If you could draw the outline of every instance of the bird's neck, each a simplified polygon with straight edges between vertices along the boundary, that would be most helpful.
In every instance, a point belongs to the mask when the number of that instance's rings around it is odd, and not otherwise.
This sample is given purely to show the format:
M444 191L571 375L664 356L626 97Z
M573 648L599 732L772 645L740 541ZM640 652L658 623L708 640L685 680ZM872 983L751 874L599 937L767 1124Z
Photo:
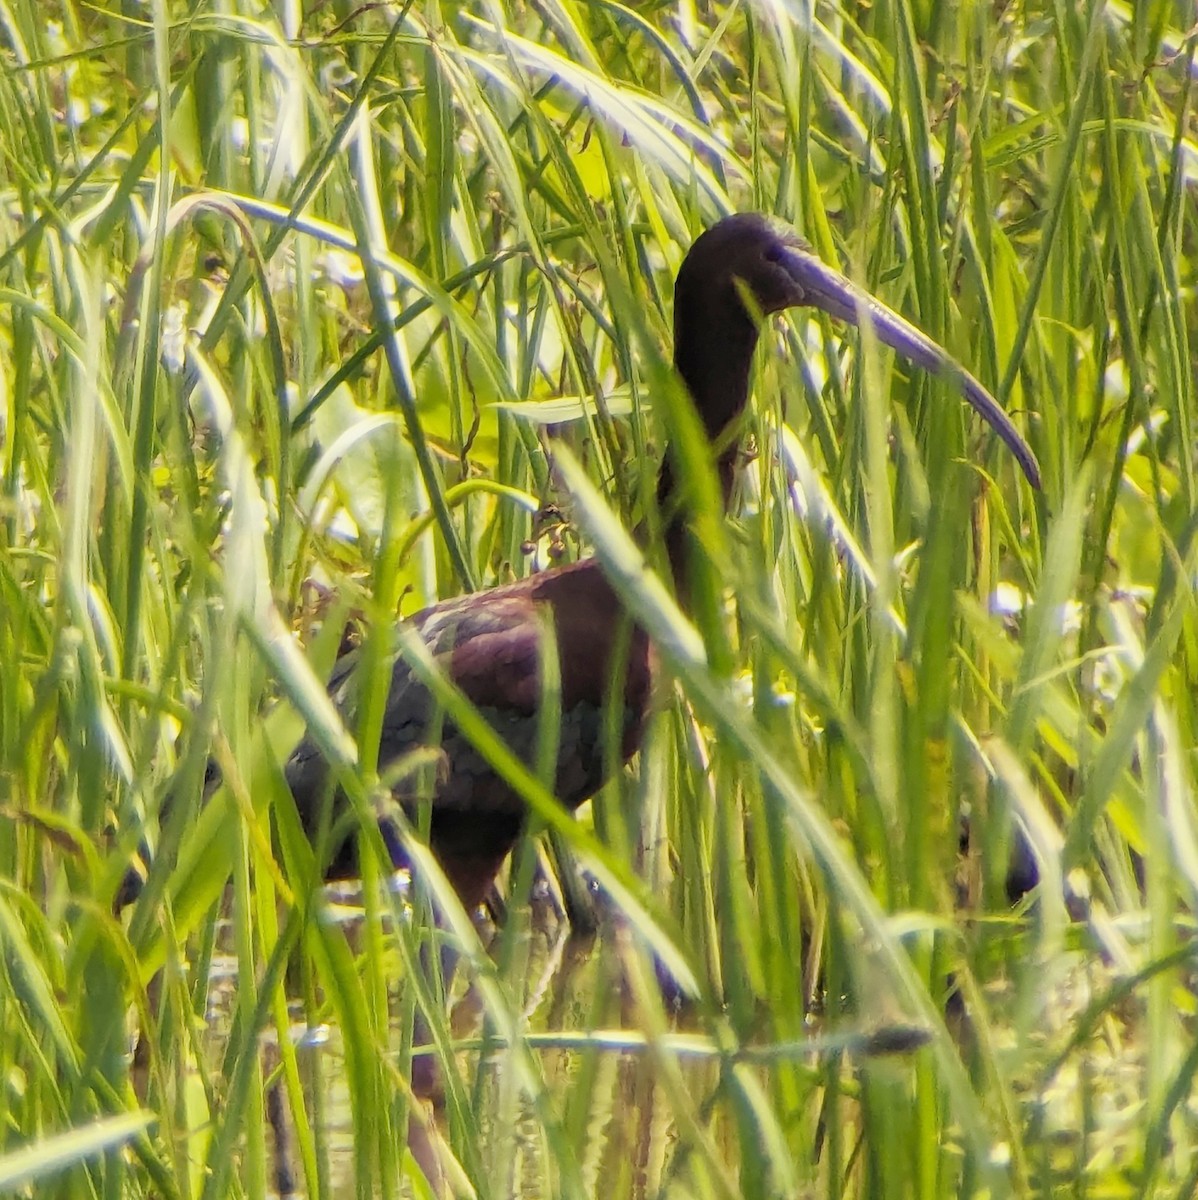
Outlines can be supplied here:
M739 320L733 317L717 322L680 322L675 331L675 366L692 399L710 442L720 444L715 464L724 504L728 502L732 487L737 446L726 439L727 430L740 418L747 402L752 359L758 336L757 327L742 313ZM689 574L693 540L690 535L684 482L678 479L676 462L668 446L659 471L657 503L665 522L665 542L676 589L684 603L689 595Z
M714 442L739 418L747 402L751 364L758 337L758 327L741 311L720 321L679 322L675 334L675 367L687 388L710 440Z

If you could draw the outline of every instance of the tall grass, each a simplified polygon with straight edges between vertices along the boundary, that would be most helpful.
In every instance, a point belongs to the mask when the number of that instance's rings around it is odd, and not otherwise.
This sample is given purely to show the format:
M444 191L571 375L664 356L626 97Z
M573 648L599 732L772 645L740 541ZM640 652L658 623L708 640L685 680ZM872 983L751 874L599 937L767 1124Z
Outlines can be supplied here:
M1195 523L1193 31L1172 5L817 5L419 4L52 6L0 0L0 791L0 1185L40 1195L221 1197L277 1191L284 1159L303 1195L741 1196L1190 1195L1195 1187L1193 909L1197 892ZM588 956L533 919L531 843L512 863L508 918L490 955L429 861L417 874L447 908L485 1017L463 1034L413 963L430 926L379 884L388 866L370 814L391 615L545 566L559 552L596 552L661 649L673 680L639 759L572 822L557 815L533 764L506 763L557 840L600 879L622 917ZM999 395L1037 449L1046 483L1038 494L952 392L822 318L792 313L762 339L741 476L726 525L709 495L694 514L717 602L683 616L658 573L662 547L634 541L664 442L693 428L668 364L673 273L693 238L725 212L766 209L946 345ZM363 917L337 922L278 768L306 725L335 766L363 829ZM366 613L365 669L376 700L347 731L322 689L349 612ZM429 1018L447 1090L439 1115L406 1084L415 1009ZM112 915L127 862L145 837L157 850L137 905ZM1012 853L1035 862L1039 885L1013 904L1006 894ZM553 501L570 523L541 530L533 516ZM201 803L210 756L226 784Z

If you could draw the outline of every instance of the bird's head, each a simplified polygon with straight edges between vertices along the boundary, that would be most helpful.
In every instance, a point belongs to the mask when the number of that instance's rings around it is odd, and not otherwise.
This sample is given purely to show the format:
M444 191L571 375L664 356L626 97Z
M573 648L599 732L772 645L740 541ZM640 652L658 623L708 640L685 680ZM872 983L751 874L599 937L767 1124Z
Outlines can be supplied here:
M853 325L868 324L877 339L926 371L955 380L965 397L1009 447L1032 486L1040 487L1039 468L1032 450L993 396L942 348L905 319L821 261L791 229L758 213L743 213L725 218L695 240L680 269L675 284L675 362L712 434L718 431L744 406L751 355L756 342L759 318L793 307L811 306Z
M697 302L707 308L722 310L726 320L738 314L743 320L767 315L807 303L802 279L795 274L792 256L809 252L804 242L787 226L756 212L731 215L703 233L693 244L678 273L675 290L675 318L685 320ZM746 291L756 312L746 308Z

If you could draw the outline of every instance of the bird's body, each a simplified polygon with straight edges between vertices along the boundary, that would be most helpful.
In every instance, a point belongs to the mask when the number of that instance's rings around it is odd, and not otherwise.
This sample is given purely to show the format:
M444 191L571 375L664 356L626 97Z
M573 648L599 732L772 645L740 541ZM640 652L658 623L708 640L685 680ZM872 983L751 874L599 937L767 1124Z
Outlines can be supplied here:
M613 764L626 762L638 749L654 691L655 657L644 630L633 627L598 561L551 569L513 584L433 605L410 620L443 670L525 763L535 767L541 733L542 680L541 657L547 632L552 635L561 678L555 792L571 811L597 792ZM877 338L927 369L953 375L967 398L1004 439L1035 486L1039 473L1031 451L988 392L919 331L816 259L792 233L753 213L726 218L695 241L680 270L675 289L675 364L709 436L715 441L744 411L760 318L789 307L810 304L851 323L870 322ZM438 707L402 657L395 658L377 760L381 773L418 746L439 747L440 763L431 791L430 846L465 905L474 906L484 897L525 824L525 805ZM314 743L305 740L287 763L286 774L305 825L314 828L327 795L327 770ZM680 596L685 598L687 570L684 504L680 506L674 466L668 454L663 461L657 501L667 520L666 544ZM352 709L354 661L350 657L337 664L329 689L347 717ZM605 711L617 662L621 664L619 746L607 745ZM730 487L735 446L725 446L716 464L725 495ZM352 870L353 855L341 850L329 865L330 876ZM401 804L413 802L402 786L395 793Z
M557 659L557 754L554 795L573 811L600 788L613 762L628 762L639 746L650 705L655 656L644 632L619 619L619 601L596 561L588 560L545 571L506 586L436 604L413 615L407 623L422 638L439 666L524 763L536 763L544 713L545 687L541 665L549 637ZM378 753L381 771L420 747L435 745L441 753L433 770L430 846L467 908L478 905L524 828L525 803L447 715L400 655L393 664ZM327 766L313 742L304 741L288 761L285 774L306 825L313 829L327 777ZM328 686L344 716L354 712L356 654L340 658ZM607 746L605 708L616 661L622 665L619 745ZM325 874L338 878L356 873L353 841L339 846ZM423 785L414 778L397 790L397 800L412 802ZM404 857L392 830L384 823L384 835L397 863Z

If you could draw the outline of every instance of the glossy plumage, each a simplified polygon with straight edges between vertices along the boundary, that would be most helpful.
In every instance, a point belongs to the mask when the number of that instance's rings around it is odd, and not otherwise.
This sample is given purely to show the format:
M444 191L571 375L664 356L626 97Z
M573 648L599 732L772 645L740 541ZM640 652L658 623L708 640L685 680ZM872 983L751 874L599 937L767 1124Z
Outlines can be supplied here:
M542 698L540 659L546 636L554 636L560 679L555 795L572 810L599 790L610 758L602 734L609 665L622 637L618 599L593 560L545 571L507 586L441 603L415 614L410 620L441 667L524 763L536 762ZM425 685L414 676L403 657L395 658L378 751L380 771L416 748L434 743L440 750L430 828L430 845L467 907L480 903L522 830L525 804L448 717L443 717ZM618 761L627 761L638 749L650 700L653 656L644 633L628 630ZM326 784L326 766L314 743L305 740L284 769L306 827L314 828ZM353 711L356 655L348 655L337 663L329 687L335 702L347 715ZM337 877L355 873L353 842L341 845L326 874ZM397 862L403 861L397 838L384 825L384 833Z
M633 629L599 563L586 561L546 571L510 585L437 604L410 619L441 666L524 762L535 764L542 690L539 657L546 627L554 632L561 687L560 737L555 788L559 800L572 810L598 791L612 762L626 762L638 749L654 691L655 657L644 631ZM675 364L713 441L739 416L747 401L750 369L761 317L793 306L812 305L853 323L869 319L876 337L926 369L950 375L1016 456L1028 479L1038 487L1038 469L1031 451L989 393L920 332L816 259L792 233L753 213L727 218L698 239L680 268L675 291ZM413 748L434 744L442 751L432 797L430 845L466 906L480 903L524 827L525 806L433 702L401 656L394 663L379 753L380 772ZM314 828L326 796L327 772L314 743L305 740L287 763L286 775L306 826ZM604 710L617 649L624 664L620 744L613 752L604 744ZM686 537L679 517L666 530L668 552L681 596L686 592ZM329 690L348 718L352 716L355 661L350 655L334 671ZM666 455L658 491L663 513L675 512L673 461ZM354 870L352 847L339 848L328 874L341 875ZM717 464L725 492L730 488L735 447L727 447ZM388 837L391 848L400 860L398 839ZM401 804L413 798L400 790Z

